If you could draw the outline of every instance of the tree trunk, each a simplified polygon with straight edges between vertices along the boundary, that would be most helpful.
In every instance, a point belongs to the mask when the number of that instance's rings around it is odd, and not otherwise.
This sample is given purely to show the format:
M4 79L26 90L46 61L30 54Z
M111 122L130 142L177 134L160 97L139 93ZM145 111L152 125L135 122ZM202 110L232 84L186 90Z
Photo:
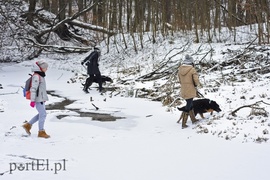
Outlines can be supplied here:
M58 0L51 0L51 12L55 14L56 16L58 13L58 6L59 8L58 4Z
M42 5L45 10L50 11L50 1L48 0L42 0Z
M68 8L68 14L70 18L73 14L72 9L72 0L67 0Z
M198 7L198 3L200 2L195 2L194 7L194 25L196 38L195 42L198 43L199 43L199 39L198 24L199 19L198 16L198 10L199 12Z
M66 40L70 40L70 35L67 27L66 24L62 23L64 24L60 25L56 31L56 32L59 36L61 39ZM65 19L66 18L66 14L67 0L59 0L59 21L61 21Z
M33 16L35 12L36 2L36 0L29 0L29 7L27 16L27 20L28 24L34 26L33 21Z

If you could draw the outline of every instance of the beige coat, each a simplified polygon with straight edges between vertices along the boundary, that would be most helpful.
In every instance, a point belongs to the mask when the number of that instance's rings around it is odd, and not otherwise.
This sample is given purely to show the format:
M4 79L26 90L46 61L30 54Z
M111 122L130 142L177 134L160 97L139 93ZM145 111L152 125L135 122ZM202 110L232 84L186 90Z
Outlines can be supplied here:
M178 75L179 81L181 85L181 97L185 99L189 99L193 98L197 96L197 91L195 87L199 86L200 84L198 75L195 69L192 65L181 65L178 70Z

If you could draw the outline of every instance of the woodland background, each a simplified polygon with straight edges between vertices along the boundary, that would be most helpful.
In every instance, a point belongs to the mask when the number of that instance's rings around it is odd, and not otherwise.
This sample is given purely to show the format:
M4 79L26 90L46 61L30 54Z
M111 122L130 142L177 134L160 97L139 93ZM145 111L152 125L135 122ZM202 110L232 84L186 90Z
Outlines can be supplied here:
M15 0L0 1L0 34L1 38L0 61L4 62L11 61L21 61L27 59L33 59L43 53L56 53L65 55L72 53L84 53L89 51L93 46L98 45L102 42L106 43L108 53L110 50L110 45L114 43L119 52L119 48L126 49L130 46L137 52L144 48L145 41L149 41L155 44L160 36L165 40L180 32L184 35L193 35L192 41L195 43L202 43L223 42L221 29L226 27L237 42L237 28L244 25L256 32L256 43L260 45L265 44L269 44L269 35L270 31L269 22L269 17L270 13L268 0L159 0L155 1L147 0L39 0L27 0L23 1ZM127 36L131 37L132 43L127 42ZM121 41L117 40L116 36L121 37Z

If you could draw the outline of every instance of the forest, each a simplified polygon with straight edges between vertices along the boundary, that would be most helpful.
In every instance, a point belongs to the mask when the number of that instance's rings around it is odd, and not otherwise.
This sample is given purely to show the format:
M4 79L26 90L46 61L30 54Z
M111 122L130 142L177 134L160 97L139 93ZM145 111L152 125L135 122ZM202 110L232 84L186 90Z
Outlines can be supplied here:
M88 51L94 46L98 44L102 41L106 42L108 52L110 44L117 44L121 43L123 48L129 47L126 37L130 36L132 40L132 46L136 52L144 47L145 38L155 44L159 35L166 39L172 37L176 33L188 34L192 33L194 43L203 43L220 42L224 41L220 38L222 28L227 28L237 41L237 27L247 26L251 29L255 30L258 44L269 44L269 17L270 13L268 0L157 0L155 1L147 0L45 0L6 0L0 2L0 16L1 52L5 53L12 51L20 54L20 58L32 59L39 56L42 52L67 53L83 53ZM13 61L14 59L8 56L2 55L1 61ZM121 42L117 41L115 37L120 35L122 38ZM202 37L207 37L207 39L202 39Z

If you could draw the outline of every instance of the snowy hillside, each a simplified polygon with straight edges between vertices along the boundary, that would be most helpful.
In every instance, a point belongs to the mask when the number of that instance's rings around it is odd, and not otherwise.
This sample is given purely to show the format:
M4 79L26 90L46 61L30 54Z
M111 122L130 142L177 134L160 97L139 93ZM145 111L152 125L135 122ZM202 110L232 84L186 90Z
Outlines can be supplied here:
M47 132L51 135L50 139L37 139L37 126L33 127L31 136L27 137L21 126L25 120L29 120L36 112L23 97L20 87L28 75L31 66L34 61L27 61L16 64L1 64L0 76L1 90L0 106L1 158L0 173L2 179L97 179L101 180L112 179L190 179L221 180L230 179L265 180L269 179L268 169L269 153L269 131L270 127L269 118L269 73L263 74L256 73L238 74L241 70L236 66L222 70L212 70L201 67L199 72L203 87L200 91L205 97L214 100L220 105L222 112L213 114L205 113L205 119L200 119L200 124L194 125L188 120L189 129L181 129L181 125L176 123L181 113L175 107L184 105L184 101L179 98L179 85L177 79L167 76L162 79L143 81L134 81L138 77L150 72L163 61L170 50L177 48L181 41L176 40L174 44L164 44L149 51L152 47L122 62L118 62L117 54L103 53L100 66L102 74L112 77L114 82L105 86L107 90L102 96L96 90L97 85L93 85L89 94L83 94L81 83L85 70L79 63L87 54L64 60L56 60L43 57L51 65L46 77L50 94L45 127ZM175 85L170 96L178 102L163 106L161 101L151 101L148 94L146 99L136 98L132 92L138 89L160 89L172 78ZM240 46L220 44L210 44L215 51L212 61L221 62L229 59L228 54L222 55L227 49L238 50ZM201 56L195 54L199 45L193 44L184 52L194 54L194 59L198 62ZM167 66L178 64L185 53L181 53L172 60ZM229 113L240 107L257 103L255 106L243 108L236 112L235 117ZM150 54L160 53L151 65L148 58ZM123 71L133 67L139 71ZM262 62L266 65L270 62L266 60ZM204 48L204 53L209 50Z

